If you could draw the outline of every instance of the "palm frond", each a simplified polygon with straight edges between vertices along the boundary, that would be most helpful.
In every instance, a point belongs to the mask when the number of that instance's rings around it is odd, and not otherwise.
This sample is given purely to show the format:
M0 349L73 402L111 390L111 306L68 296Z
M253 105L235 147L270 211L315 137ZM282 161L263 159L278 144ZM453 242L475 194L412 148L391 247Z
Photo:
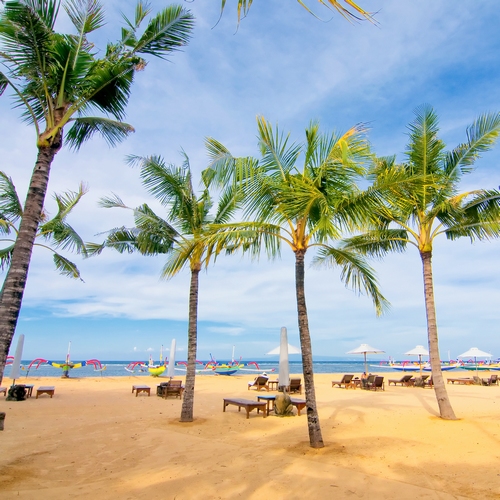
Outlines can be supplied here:
M21 202L18 196L12 180L6 173L0 171L0 218L7 219L11 224L16 222L23 216L23 210Z
M184 46L189 42L194 25L194 18L191 12L178 5L171 5L162 11L149 22L147 27L133 49L133 53L137 53L150 54L154 56L162 58L167 54L177 50Z
M133 127L129 124L112 120L106 118L92 117L82 117L73 119L73 125L66 135L66 139L70 147L77 150L81 147L84 142L92 138L95 133L99 133L110 146L114 146L124 140L130 133L134 132Z
M343 240L340 247L350 251L354 251L361 254L380 258L385 256L390 252L404 252L408 243L411 243L408 232L403 229L381 229L379 230L369 231L363 234L357 235Z
M467 142L460 145L452 151L447 154L445 165L445 172L448 177L452 176L455 181L459 181L459 174L468 173L472 170L472 166L482 153L491 149L496 142L500 133L500 113L491 113L482 115L475 120L474 123L467 128Z
M53 258L56 268L62 275L66 276L83 281L81 277L80 272L76 265L72 262L67 259L63 256L57 253L54 253Z
M130 209L122 200L119 196L113 193L113 195L109 197L104 197L99 200L98 205L103 208L123 208Z
M332 268L340 268L341 276L340 276L346 287L349 287L359 294L366 293L372 300L378 315L379 315L389 308L389 303L380 290L373 270L360 255L346 249L341 249L330 246L326 246L321 248L313 261L313 265L318 266L325 265Z
M14 249L15 244L13 244L3 248L0 248L0 270L4 270L9 267Z
M9 81L3 72L0 71L0 96L3 95L3 94L9 83Z
M132 253L137 250L137 231L134 229L130 229L123 227L119 228L116 228L109 231L105 241L101 245L95 244L86 244L87 252L91 255L95 255L101 253L103 248L112 248L121 253Z
M103 8L99 1L95 0L66 0L64 7L65 10L78 32L80 38L83 39L87 34L100 28L105 24L105 17Z

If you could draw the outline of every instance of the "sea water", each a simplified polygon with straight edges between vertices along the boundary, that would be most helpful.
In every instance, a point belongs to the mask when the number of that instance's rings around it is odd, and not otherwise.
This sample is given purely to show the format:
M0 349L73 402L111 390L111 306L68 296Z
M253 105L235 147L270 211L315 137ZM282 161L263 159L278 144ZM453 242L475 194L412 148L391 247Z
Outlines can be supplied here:
M103 371L97 371L90 365L69 370L69 377L113 377L126 376L149 377L150 374L145 367L142 372L136 367L133 374L125 369L131 361L101 361L102 365L106 367ZM364 369L364 360L335 360L333 361L317 361L313 363L313 369L315 373L362 373ZM41 365L36 369L34 364L29 370L29 361L22 361L20 382L31 377L62 377L62 369L45 364ZM260 370L266 371L271 377L274 372L277 376L279 369L279 361L262 360L257 362ZM368 365L369 371L374 372L393 372L395 371L386 365L373 362ZM302 374L302 363L298 361L289 361L290 375L296 375ZM255 372L255 366L242 361L245 367L236 374L243 375L250 375ZM203 365L197 365L198 375L205 376L215 376L211 370L203 371ZM181 364L176 371L176 375L181 376L185 375L185 368ZM9 364L5 369L4 378L9 378L11 368ZM165 372L161 377L167 377ZM79 359L73 362L78 363Z

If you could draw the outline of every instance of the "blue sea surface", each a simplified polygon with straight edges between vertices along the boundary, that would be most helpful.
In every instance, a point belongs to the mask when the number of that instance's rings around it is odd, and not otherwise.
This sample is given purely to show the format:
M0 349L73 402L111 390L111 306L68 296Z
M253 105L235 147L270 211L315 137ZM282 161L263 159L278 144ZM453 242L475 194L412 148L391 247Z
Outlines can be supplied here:
M149 377L150 375L147 369L141 372L136 368L133 374L125 369L131 361L101 361L102 365L107 368L102 371L97 371L90 365L75 369L70 370L69 377L109 377L128 376L132 375ZM333 361L318 361L314 362L313 367L315 373L362 373L364 370L364 363L362 360L358 361L348 360L335 360ZM36 369L34 364L30 370L28 367L31 361L23 360L20 380L32 377L61 377L62 373L62 369L45 364ZM260 370L265 370L270 375L274 372L277 374L279 370L279 361L262 360L257 362L259 366ZM394 373L394 370L385 365L375 362L369 364L369 371L376 372L390 372ZM302 374L302 363L299 361L289 361L290 374ZM199 371L198 374L202 376L212 376L215 374L211 371ZM4 377L10 377L11 366L10 365L5 368ZM176 369L176 373L180 376L184 375L183 367L179 366L179 370ZM255 370L254 365L248 366L243 360L243 364L250 370ZM251 374L251 371L241 370L238 374ZM80 360L73 360L76 363ZM200 364L199 368L204 368Z

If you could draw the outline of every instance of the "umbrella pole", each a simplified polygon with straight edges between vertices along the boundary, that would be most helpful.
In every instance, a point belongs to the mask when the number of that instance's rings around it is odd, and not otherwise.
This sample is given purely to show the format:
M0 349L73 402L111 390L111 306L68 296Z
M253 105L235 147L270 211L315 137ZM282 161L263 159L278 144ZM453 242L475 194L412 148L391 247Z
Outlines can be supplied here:
M365 373L367 375L368 375L367 362L366 351L364 354Z

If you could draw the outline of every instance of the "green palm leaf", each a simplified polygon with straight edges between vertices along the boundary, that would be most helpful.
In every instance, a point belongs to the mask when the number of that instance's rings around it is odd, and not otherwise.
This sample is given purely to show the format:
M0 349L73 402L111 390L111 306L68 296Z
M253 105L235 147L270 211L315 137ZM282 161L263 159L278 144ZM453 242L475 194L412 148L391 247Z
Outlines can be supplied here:
M57 253L54 253L53 258L56 268L62 275L73 278L82 280L80 273L76 265L63 256Z
M23 211L21 202L18 196L12 180L6 173L0 171L0 218L7 220L12 224L17 222L22 217Z
M106 141L110 146L114 146L124 140L130 133L134 132L133 127L126 123L116 121L104 118L90 117L84 117L72 119L73 125L66 135L66 139L71 148L78 150L83 143L91 139L95 133L99 133Z

